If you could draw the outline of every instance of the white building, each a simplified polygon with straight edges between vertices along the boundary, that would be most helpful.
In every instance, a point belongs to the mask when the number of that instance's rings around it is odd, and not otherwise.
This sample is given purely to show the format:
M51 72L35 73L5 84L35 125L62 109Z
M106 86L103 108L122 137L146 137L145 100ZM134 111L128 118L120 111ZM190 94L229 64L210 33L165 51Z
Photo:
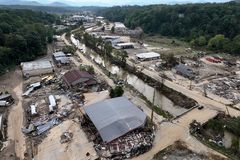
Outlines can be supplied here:
M117 46L115 47L122 49L130 49L134 48L134 43L119 43L115 45Z
M114 24L114 28L116 33L121 32L125 32L127 28L126 27L123 23L119 22L115 22Z
M160 58L160 54L155 52L148 52L146 53L141 53L136 55L137 59L142 60L140 61L152 60L159 59Z
M23 62L21 63L22 71L24 77L38 76L40 75L49 74L54 72L54 68L51 62L51 61L46 60L42 60L42 61Z

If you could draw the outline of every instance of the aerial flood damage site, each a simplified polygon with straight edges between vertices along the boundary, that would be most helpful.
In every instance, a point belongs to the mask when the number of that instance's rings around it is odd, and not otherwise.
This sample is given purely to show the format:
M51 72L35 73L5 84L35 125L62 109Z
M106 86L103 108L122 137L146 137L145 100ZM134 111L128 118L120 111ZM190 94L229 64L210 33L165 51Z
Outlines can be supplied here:
M0 8L0 28L0 89L0 160L122 160L126 159L143 160L240 160L240 56L240 10L236 13L240 6L237 2L196 4L107 7L67 7L57 2L49 6L19 5L9 5L10 9L4 7ZM213 32L210 25L223 25L218 22L224 14L229 14L224 20L225 26ZM198 15L210 19L206 14L213 15L215 21L205 26L207 20L203 22L194 16ZM235 26L231 33L226 31L228 25ZM191 22L190 26L183 26Z

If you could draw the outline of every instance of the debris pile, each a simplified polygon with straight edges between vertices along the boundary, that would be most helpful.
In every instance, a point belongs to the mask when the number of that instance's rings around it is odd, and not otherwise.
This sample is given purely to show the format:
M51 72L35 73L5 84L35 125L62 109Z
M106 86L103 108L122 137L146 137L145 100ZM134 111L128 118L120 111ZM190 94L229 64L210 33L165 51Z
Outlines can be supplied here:
M97 130L93 124L88 118L84 116L81 120L81 125L90 141L93 141L95 145L94 144L95 149L99 155L99 156L108 160L110 160L127 159L144 153L151 149L155 136L155 134L152 129L146 128L148 127L138 129L128 133L127 134L112 141L108 143L103 142Z
M103 142L99 144L95 145L95 148L98 153L99 153L100 157L103 157L110 160L115 159L127 159L132 157L137 156L146 152L151 149L155 135L150 129L146 131L144 130L138 130L134 131L107 144L103 143Z
M13 99L12 95L8 94L4 94L0 93L0 107L7 107L13 104L14 103L14 99Z
M64 132L61 136L61 137L60 143L63 144L61 143L66 143L72 140L73 134L69 132Z
M225 77L213 81L208 84L206 89L214 94L232 101L232 102L236 104L240 102L240 96L239 92L240 86L240 79L233 77Z

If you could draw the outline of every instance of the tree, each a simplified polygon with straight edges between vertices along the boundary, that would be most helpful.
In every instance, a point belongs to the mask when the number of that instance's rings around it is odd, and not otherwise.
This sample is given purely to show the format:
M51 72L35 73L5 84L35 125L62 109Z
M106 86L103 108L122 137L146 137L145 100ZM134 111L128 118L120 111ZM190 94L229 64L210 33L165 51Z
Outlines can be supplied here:
M175 58L173 54L166 54L168 55L163 55L162 58L165 62L166 60L167 67L170 67L171 68L177 64L177 61L176 56Z
M102 24L99 20L97 23L97 26L101 26Z
M77 49L75 47L71 46L65 46L62 50L63 52L67 54L67 53L74 54L75 53Z
M222 50L226 48L226 44L230 43L229 42L229 39L227 38L225 38L225 36L221 34L217 35L210 39L208 43L208 47L212 50Z
M91 74L95 74L95 71L93 66L87 66L89 65L84 66L82 64L79 68L80 71L85 71Z
M111 33L115 33L115 28L114 25L111 29Z
M236 54L240 54L240 35L236 35L238 36L234 37L232 44L232 53Z
M110 95L109 95L111 98L120 97L123 95L124 91L122 87L120 86L116 86L115 88L110 90Z
M34 12L30 10L15 10L13 9L9 10L5 9L0 11L0 73L4 73L7 68L12 65L16 65L24 61L32 60L38 56L46 52L46 46L48 37L52 37L53 32L49 25L55 22L55 16L46 13L38 12Z
M105 30L105 26L103 26L101 30L102 30L103 33Z
M206 37L202 36L201 35L198 39L198 46L205 46L207 43Z

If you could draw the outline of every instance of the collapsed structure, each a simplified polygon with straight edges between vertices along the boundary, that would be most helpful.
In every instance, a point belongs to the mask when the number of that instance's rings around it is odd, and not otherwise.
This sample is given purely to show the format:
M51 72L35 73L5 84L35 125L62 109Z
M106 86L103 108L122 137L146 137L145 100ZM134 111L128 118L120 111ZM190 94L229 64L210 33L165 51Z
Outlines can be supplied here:
M0 107L5 107L9 106L14 103L14 99L13 99L12 95L8 94L2 94L4 95L0 95Z
M88 106L84 107L84 109L86 113L93 123L97 129L103 141L108 143L116 139L137 128L142 127L145 125L146 119L146 115L126 98L124 97L118 97L120 98L116 98L107 100Z
M43 61L39 61L25 62L21 63L22 70L23 76L27 78L32 76L36 76L45 74L49 74L54 72L54 68L51 62L52 61L45 60L41 60Z

